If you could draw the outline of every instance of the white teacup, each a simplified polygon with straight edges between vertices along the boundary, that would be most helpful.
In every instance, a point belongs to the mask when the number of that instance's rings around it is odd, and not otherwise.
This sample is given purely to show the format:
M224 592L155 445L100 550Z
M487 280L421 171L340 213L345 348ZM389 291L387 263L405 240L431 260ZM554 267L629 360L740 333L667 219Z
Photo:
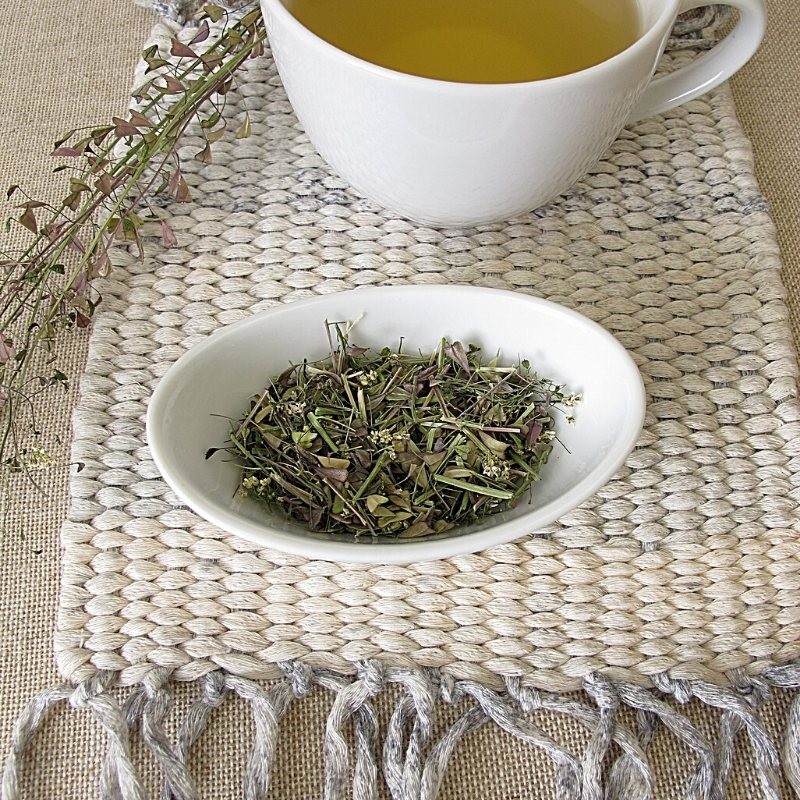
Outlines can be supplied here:
M319 153L356 190L395 213L435 226L463 226L502 220L541 206L568 188L598 160L626 123L656 114L703 94L735 73L756 52L765 31L766 15L764 0L726 0L741 13L736 29L717 46L670 75L651 79L678 14L708 4L699 0L638 0L642 31L637 41L621 53L593 67L551 79L509 84L471 84L421 78L377 66L340 50L305 28L279 0L261 0L274 58L294 110Z

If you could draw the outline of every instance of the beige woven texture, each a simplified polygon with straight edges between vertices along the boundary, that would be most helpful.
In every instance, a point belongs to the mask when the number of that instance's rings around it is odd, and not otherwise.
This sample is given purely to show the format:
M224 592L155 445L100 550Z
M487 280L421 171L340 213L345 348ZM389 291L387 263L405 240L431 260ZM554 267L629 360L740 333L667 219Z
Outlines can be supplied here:
M773 225L752 174L752 159L726 88L625 130L593 171L554 204L513 221L471 230L438 231L391 217L354 194L325 166L298 125L270 57L248 63L226 101L226 117L235 128L249 107L253 136L221 140L209 166L190 157L204 146L199 132L186 136L183 168L194 202L163 207L179 243L165 251L157 222L145 227L143 252L117 250L114 276L99 288L103 296L74 422L72 505L62 532L65 563L56 647L60 671L77 682L101 670L119 671L122 684L136 683L155 665L174 670L177 680L193 679L219 667L243 677L277 678L277 664L295 659L343 673L365 658L384 658L393 666L446 668L449 675L497 685L499 676L523 675L538 688L568 692L596 669L613 679L644 683L657 674L723 684L734 669L753 675L800 658L800 546L800 405ZM287 555L233 537L188 512L161 480L145 445L144 412L149 394L175 360L217 328L282 303L362 285L470 283L543 296L578 310L612 331L638 362L649 395L645 430L623 469L594 497L533 537L460 558L403 566L334 564ZM153 38L167 54L174 28L160 25ZM670 61L689 62L693 52L682 50Z
M122 106L134 55L152 20L134 9L92 6L99 21L87 26L77 3L73 10L62 6L50 25L35 26L38 33L50 31L47 44L22 44L35 36L20 38L23 22L35 18L30 9L8 9L3 18L4 54L18 78L3 93L10 107L3 120L2 174L8 182L31 177L27 185L44 186L45 167L39 155L55 132L79 120L100 120ZM24 700L32 693L53 682L51 636L58 571L57 527L64 514L65 498L57 487L64 482L66 471L51 470L49 480L55 488L45 501L20 485L14 491L2 545L3 597L2 729L6 732ZM797 201L793 189L799 174L795 156L798 132L790 126L798 116L798 100L790 65L778 66L793 52L792 33L797 28L798 12L792 5L774 3L772 28L763 51L737 82L741 115L754 134L763 184L773 205L785 250L787 286L797 283L797 232L792 227ZM549 788L546 771L534 752L517 747L502 735L484 730L474 737L453 766L443 797L512 797ZM85 797L99 762L102 739L71 717L58 720L42 734L34 778L40 796ZM327 704L322 699L304 702L288 720L272 796L318 797L320 776L319 755L310 743L317 743ZM237 744L250 732L246 714L230 706L216 717L214 736L206 738L197 755L199 764L208 764L203 788L210 797L239 796L238 770L243 754ZM660 797L681 797L678 775L686 753L671 743L661 750L657 741L652 752L660 781ZM67 32L81 32L80 51L96 70L73 89L64 90L64 69L54 54L59 42L67 59L75 44ZM731 796L759 796L745 757L739 759ZM48 408L49 430L67 439L67 404L63 398L53 398L60 412ZM29 50L48 53L48 61L24 69L13 63ZM779 699L764 712L768 728L777 733L783 711ZM580 738L573 728L553 718L548 722L567 739ZM711 715L697 708L698 726L706 732L714 723ZM83 353L80 342L68 356L78 368ZM73 741L84 742L85 755L75 759ZM52 67L50 91L43 89L48 78L44 65ZM497 757L487 761L483 755L490 745ZM38 124L40 139L33 137L32 121ZM43 101L40 110L29 107L34 100ZM797 297L791 297L796 321ZM105 93L94 97L98 85ZM231 744L220 749L220 739ZM32 94L33 84L42 93Z

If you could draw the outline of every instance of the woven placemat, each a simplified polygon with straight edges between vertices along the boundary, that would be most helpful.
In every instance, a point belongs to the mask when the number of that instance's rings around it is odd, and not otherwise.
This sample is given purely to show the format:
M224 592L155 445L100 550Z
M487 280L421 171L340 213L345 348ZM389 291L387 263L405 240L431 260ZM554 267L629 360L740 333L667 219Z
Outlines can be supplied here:
M772 223L753 177L751 156L726 89L625 131L593 173L556 202L524 218L475 230L438 231L390 217L352 192L324 166L298 125L269 57L250 62L226 104L232 129L248 108L253 136L217 143L212 166L191 159L203 140L187 138L184 170L194 201L164 208L179 244L168 251L152 238L143 257L118 250L113 279L105 285L74 424L73 461L84 465L73 477L71 519L63 528L65 565L56 645L61 673L78 682L100 670L120 671L123 683L137 682L156 663L189 680L219 667L242 676L274 677L271 665L294 659L343 672L362 659L385 657L396 665L442 667L454 676L496 681L498 675L525 675L541 689L570 690L594 670L640 683L659 673L724 683L731 669L753 674L800 657L800 429L796 374ZM535 294L576 309L613 332L635 357L647 385L649 405L644 433L625 467L595 498L536 536L476 555L416 565L362 567L303 560L233 538L183 508L159 477L144 443L144 408L157 381L178 357L217 328L278 303L371 283L471 283Z
M398 737L416 719L403 768L386 747L385 776L395 797L406 797L405 769L434 790L455 739L487 719L552 754L563 796L592 783L612 739L621 747L615 797L632 781L648 788L643 753L658 720L699 754L696 795L710 798L740 727L751 734L767 796L776 783L777 751L763 734L755 709L772 686L795 687L800 681L800 413L792 348L773 224L754 178L751 153L726 88L626 130L590 175L551 205L505 224L467 230L437 231L392 217L355 194L321 162L297 123L269 55L248 63L226 101L231 130L248 109L253 136L217 142L211 166L191 160L203 139L187 137L184 170L194 201L159 208L177 235L178 247L163 250L155 222L143 257L117 248L95 327L74 421L72 503L62 534L64 558L56 648L60 671L82 693L78 702L67 688L51 698L93 705L111 685L144 687L124 711L93 710L113 735L159 702L169 680L202 680L205 715L225 688L267 706L276 725L291 696L303 696L316 684L338 693L326 737L328 796L337 798L347 776L341 725L352 716L356 726L356 787L369 786L375 732L367 701L390 682L407 691L393 719ZM613 332L637 360L649 393L645 430L623 469L594 498L550 527L514 543L470 556L406 566L363 566L304 560L233 538L185 509L159 477L147 449L143 427L147 402L156 384L178 357L221 326L282 302L370 283L471 283L535 294L576 309ZM571 714L597 729L581 764L524 721L522 712L545 707ZM718 753L695 744L685 720L659 700L659 694L699 698L728 714ZM428 706L469 696L477 703L424 759L419 753ZM177 797L198 719L192 718L175 750L152 734ZM641 711L637 733L613 725L612 709L623 703ZM550 694L585 688L601 710L572 706ZM696 32L669 59L677 65L708 43ZM178 25L156 27L152 41L167 49ZM248 680L280 678L275 694L267 695ZM797 753L783 759L791 782L797 781ZM797 745L798 709L786 740Z

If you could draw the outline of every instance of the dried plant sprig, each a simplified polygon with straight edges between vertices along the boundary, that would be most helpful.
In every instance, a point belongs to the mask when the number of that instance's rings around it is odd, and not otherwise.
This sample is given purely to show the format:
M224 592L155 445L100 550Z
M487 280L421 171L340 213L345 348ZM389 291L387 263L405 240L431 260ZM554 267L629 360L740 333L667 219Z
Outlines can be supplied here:
M556 441L556 413L568 414L579 398L531 371L528 361L505 366L495 360L483 362L479 348L444 339L431 355L411 355L385 348L378 352L351 345L340 326L335 326L339 344L325 360L291 366L252 399L248 413L231 430L229 447L209 450L208 458L221 449L243 466L239 491L322 532L359 536L412 538L446 531L516 506L538 480Z
M182 173L178 150L182 136L192 120L199 120L205 146L194 156L204 162L211 161L211 146L225 133L224 100L243 61L262 54L266 33L260 11L254 10L234 19L222 9L209 4L200 14L195 35L188 43L172 38L169 58L163 58L154 44L142 53L147 65L144 83L132 94L137 104L124 118L113 117L109 124L70 131L55 142L53 156L65 160L53 172L68 174L68 190L61 202L54 205L29 196L17 185L8 188L7 199L18 199L16 217L7 221L7 228L16 223L29 231L32 239L22 252L0 254L0 413L3 417L0 438L0 466L26 467L20 458L23 418L37 434L32 416L34 396L56 384L67 384L68 376L56 366L53 346L63 329L87 327L101 298L93 282L110 271L109 249L116 238L141 243L141 227L148 217L155 217L149 202L153 196L166 193L179 202L191 201L190 189ZM169 249L178 241L167 220L160 220L162 244ZM241 138L249 134L250 121L246 114L236 135ZM209 23L224 19L222 30L215 36Z

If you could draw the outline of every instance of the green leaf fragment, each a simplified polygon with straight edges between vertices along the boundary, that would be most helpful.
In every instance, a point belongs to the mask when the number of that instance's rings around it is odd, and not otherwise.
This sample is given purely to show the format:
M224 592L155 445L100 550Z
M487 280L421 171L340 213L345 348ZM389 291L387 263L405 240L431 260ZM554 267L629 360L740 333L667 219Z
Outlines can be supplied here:
M435 481L469 492L504 500L511 500L514 496L514 492L507 490L496 489L488 486L479 485L462 480L448 477L444 475L437 474L433 476Z
M386 496L375 494L371 494L366 499L366 504L370 513L375 513L379 508L381 506L389 502Z

